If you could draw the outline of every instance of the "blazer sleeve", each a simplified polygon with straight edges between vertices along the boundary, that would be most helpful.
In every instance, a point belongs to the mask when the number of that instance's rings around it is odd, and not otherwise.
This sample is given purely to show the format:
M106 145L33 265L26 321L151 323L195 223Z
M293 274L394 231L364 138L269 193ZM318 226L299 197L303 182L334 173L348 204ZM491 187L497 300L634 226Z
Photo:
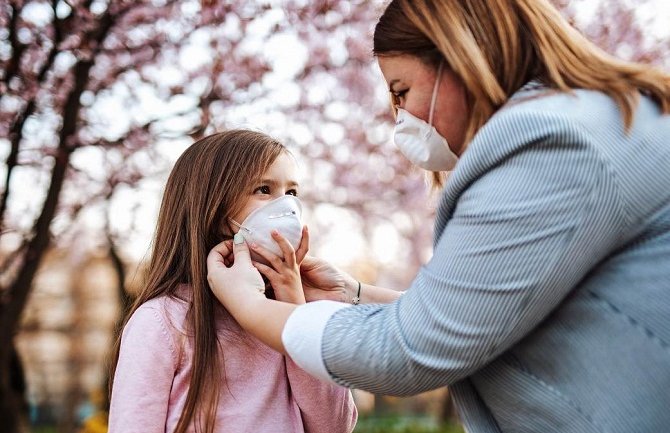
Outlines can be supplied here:
M287 372L292 394L300 409L302 420L306 433L352 433L357 420L357 410L350 390L344 387L317 379L304 371L289 358L285 356Z
M328 322L323 335L322 353L327 370L337 383L377 393L392 395L409 395L452 384L468 376L485 365L526 335L545 319L611 249L626 219L620 203L617 184L603 159L589 144L588 136L559 117L533 119L523 115L505 116L480 136L480 149L474 149L449 181L464 184L456 196L453 211L437 241L432 259L420 271L406 294L393 304L361 306L338 310ZM477 174L464 180L463 171Z
M177 369L178 359L176 348L158 310L142 306L135 312L126 325L123 331L119 357L113 381L109 419L109 433L161 433L165 431L170 393L174 376Z

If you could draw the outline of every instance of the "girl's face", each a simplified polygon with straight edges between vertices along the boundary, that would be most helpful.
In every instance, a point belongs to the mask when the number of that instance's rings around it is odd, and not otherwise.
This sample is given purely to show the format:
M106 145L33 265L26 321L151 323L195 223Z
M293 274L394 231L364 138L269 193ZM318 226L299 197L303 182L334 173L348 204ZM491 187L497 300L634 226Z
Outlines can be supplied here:
M392 95L394 104L421 119L428 122L432 94L436 78L440 80L433 116L433 124L440 135L446 138L452 151L460 156L463 149L463 144L468 116L468 112L465 88L460 80L445 64L440 77L437 77L437 69L428 65L415 56L409 55L387 55L378 57L378 63Z
M247 199L246 203L241 210L231 217L232 219L241 224L251 212L261 207L271 200L281 197L283 195L298 195L298 187L297 176L298 172L296 163L293 157L286 152L282 152L269 167L257 184L251 185L247 193L243 197Z

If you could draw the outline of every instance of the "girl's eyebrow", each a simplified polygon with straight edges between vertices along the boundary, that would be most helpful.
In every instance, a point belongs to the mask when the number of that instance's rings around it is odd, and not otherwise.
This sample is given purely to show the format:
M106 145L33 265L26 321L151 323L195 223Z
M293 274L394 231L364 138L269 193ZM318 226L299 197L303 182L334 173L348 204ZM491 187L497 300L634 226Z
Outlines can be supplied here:
M260 183L267 184L271 186L274 186L280 183L273 179L262 179L261 178ZM295 187L300 186L298 182L294 180L289 180L287 183L289 187Z

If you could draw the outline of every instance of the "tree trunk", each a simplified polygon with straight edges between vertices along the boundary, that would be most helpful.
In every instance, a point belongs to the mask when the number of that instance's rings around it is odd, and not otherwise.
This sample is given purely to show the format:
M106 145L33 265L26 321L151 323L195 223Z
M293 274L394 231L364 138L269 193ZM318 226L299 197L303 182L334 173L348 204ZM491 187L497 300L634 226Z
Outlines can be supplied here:
M9 365L3 365L0 373L2 376L2 382L0 386L0 416L2 416L2 423L0 423L0 433L15 433L19 431L19 418L14 415L18 412L18 403L16 400L15 392L11 389L10 378L10 370ZM11 414L8 416L5 414Z
M132 304L132 298L125 289L125 280L126 276L125 265L118 252L115 243L110 234L108 234L108 238L109 246L108 253L113 265L113 267L117 277L117 291L121 308L120 315L120 319L116 322L121 323L125 314Z
M28 244L24 258L23 264L16 277L5 289L0 304L0 348L13 348L13 338L18 329L22 312L27 302L31 290L34 277L37 272L40 262L50 243L50 225L55 215L60 195L68 168L72 151L69 140L76 135L77 127L81 105L81 96L89 82L89 73L96 59L95 52L89 59L80 61L73 67L74 85L70 92L63 108L63 118L58 140L58 146L55 156L55 162L51 176L49 187L42 210L33 227L32 238ZM11 350L3 350L0 354L0 417L2 421L0 433L16 433L18 426L17 412L19 399L12 390L10 376ZM114 22L114 18L110 13L106 13L99 19L99 26L88 35L96 46L100 47Z
M21 360L12 343L7 349L7 356L3 350L3 359L9 359L9 363L0 370L2 383L0 390L0 405L3 411L7 410L12 412L16 416L6 419L2 418L3 422L0 425L0 433L14 433L22 431L28 416L28 403L25 398L26 386L24 372Z
M6 291L9 295L9 300L0 306L0 347L9 348L13 347L13 339L19 325L21 314L28 300L33 280L39 266L40 261L49 244L49 225L54 216L60 192L69 160L69 152L62 152L63 157L57 159L52 175L51 183L42 212L35 225L34 236L28 245L23 265L16 278ZM3 421L3 428L9 428L0 432L15 432L17 424L16 416L20 397L15 395L11 385L10 370L12 350L5 350L0 356L0 374L3 378L0 382L0 417Z

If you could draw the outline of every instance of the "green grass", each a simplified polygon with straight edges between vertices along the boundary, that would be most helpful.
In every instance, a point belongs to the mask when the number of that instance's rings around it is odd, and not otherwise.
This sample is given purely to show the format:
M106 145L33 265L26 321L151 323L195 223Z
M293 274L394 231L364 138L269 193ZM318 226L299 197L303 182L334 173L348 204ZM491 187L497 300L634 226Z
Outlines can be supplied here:
M54 426L31 426L29 431L32 433L57 433L58 429Z
M459 426L451 425L438 425L431 418L407 417L390 416L388 417L360 417L353 433L464 433L463 429Z
M463 429L459 426L451 425L438 426L434 420L428 417L410 417L390 416L382 417L364 416L359 419L355 429L353 433L464 433ZM30 430L31 433L57 433L56 427L50 426L33 426Z

